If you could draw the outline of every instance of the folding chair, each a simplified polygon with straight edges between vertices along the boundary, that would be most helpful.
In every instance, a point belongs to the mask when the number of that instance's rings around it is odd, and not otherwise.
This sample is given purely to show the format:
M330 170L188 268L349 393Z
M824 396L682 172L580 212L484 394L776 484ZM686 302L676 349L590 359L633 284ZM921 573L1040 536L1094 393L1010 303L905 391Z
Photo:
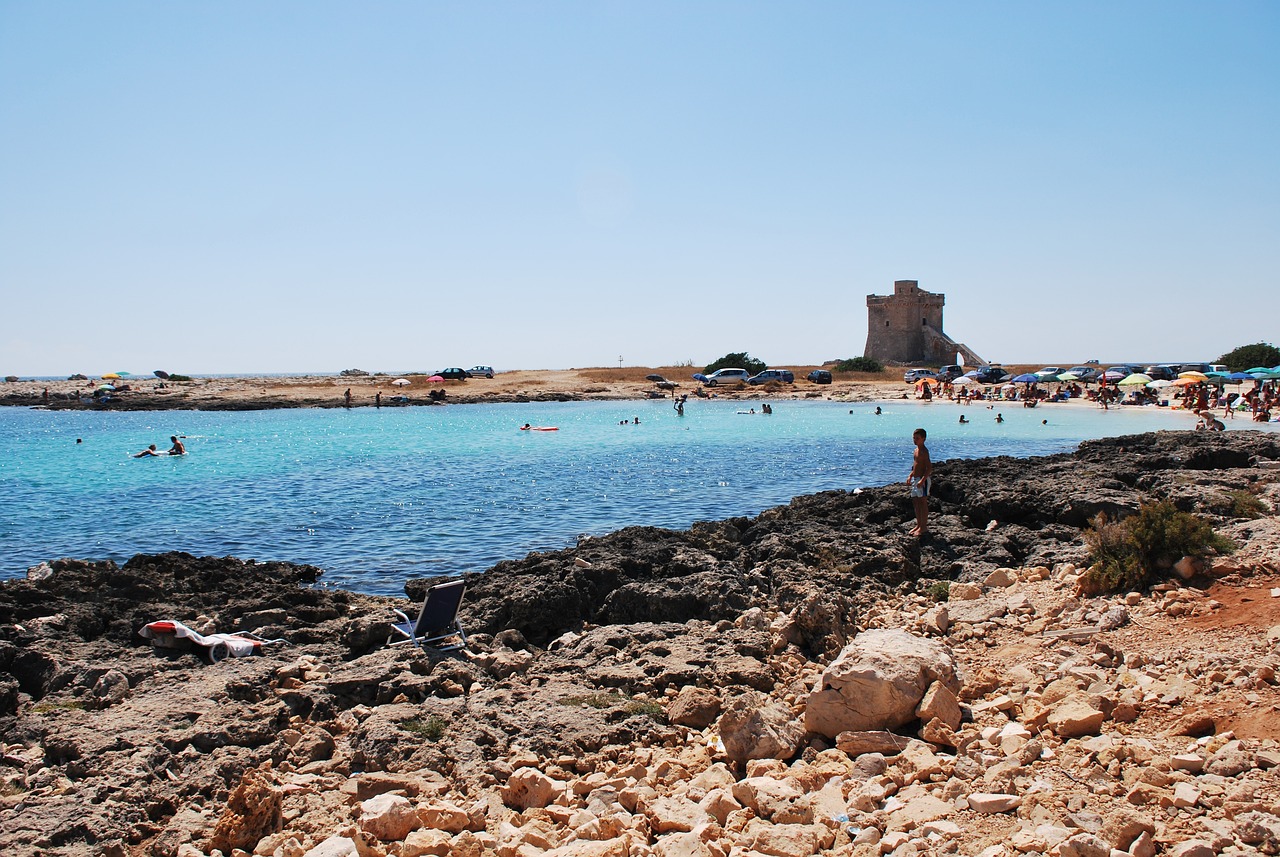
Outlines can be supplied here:
M393 610L402 621L392 625L393 633L406 638L387 642L392 646L411 642L419 648L429 648L439 651L451 651L464 648L467 644L465 633L457 616L465 589L465 581L460 580L436 585L429 588L416 622L409 619L408 615L399 610Z

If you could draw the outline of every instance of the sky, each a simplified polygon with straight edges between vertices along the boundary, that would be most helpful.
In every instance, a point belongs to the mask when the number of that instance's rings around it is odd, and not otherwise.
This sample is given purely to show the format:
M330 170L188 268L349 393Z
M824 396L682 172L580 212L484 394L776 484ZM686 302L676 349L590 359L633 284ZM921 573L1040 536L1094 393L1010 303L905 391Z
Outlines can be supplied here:
M1273 2L715 2L251 2L187 3L0 0L0 375L98 374L109 371L206 373L416 371L486 363L499 369L704 364L741 350L775 367L860 356L866 341L866 295L891 293L898 278L946 295L945 331L989 361L1024 362L1211 360L1239 345L1280 339L1280 4Z

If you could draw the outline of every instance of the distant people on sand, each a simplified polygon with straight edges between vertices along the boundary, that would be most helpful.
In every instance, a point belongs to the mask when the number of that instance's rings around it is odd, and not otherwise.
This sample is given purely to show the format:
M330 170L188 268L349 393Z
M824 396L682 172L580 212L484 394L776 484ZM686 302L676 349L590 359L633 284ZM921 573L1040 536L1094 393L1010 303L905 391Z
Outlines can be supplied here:
M913 433L912 438L916 448L913 454L913 464L907 480L916 518L916 527L909 532L913 536L924 537L927 533L928 498L930 493L932 468L930 455L925 443L927 436L925 428L917 428Z

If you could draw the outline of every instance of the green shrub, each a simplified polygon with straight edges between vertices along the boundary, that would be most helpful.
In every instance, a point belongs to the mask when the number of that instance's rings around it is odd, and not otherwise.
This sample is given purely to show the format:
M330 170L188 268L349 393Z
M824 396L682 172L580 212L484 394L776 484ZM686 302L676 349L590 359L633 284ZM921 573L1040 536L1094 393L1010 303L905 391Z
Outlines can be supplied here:
M620 708L627 716L642 715L661 723L665 723L665 715L662 705L657 702L632 699L616 692L602 692L584 695L562 697L559 702L564 705L575 707L588 707L601 710L615 708Z
M705 367L704 373L709 374L722 368L741 368L754 375L768 368L766 363L756 358L751 357L746 351L728 354Z
M951 585L949 581L936 581L927 588L927 594L934 602L946 602L949 598L949 590Z
M1216 362L1227 365L1228 369L1233 372L1242 371L1255 367L1272 367L1280 364L1280 350L1273 345L1263 342L1239 347L1219 357Z
M1080 579L1081 591L1088 595L1142 589L1157 575L1166 571L1183 556L1203 557L1211 553L1230 553L1235 547L1228 539L1214 531L1209 522L1195 515L1180 511L1168 500L1141 505L1138 513L1121 521L1110 522L1101 513L1084 536L1090 550L1091 566Z
M193 379L189 376L178 374L171 374L168 379L168 381L177 382L189 382Z
M1227 492L1225 496L1227 501L1228 514L1235 518L1254 519L1259 518L1267 514L1268 508L1262 500L1247 490L1240 489Z
M860 356L839 361L833 366L833 371L842 372L855 372L880 373L884 371L884 365L879 361L873 358Z
M401 722L399 727L405 731L422 737L433 742L439 741L445 734L447 730L447 723L444 718L432 714L424 719L416 718Z

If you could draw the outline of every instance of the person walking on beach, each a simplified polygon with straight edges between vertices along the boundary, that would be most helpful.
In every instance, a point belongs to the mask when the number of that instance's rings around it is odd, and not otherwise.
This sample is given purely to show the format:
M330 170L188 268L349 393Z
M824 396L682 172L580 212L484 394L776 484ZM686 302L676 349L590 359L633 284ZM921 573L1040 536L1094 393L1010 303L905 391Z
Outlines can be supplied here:
M352 396L350 388L347 388L344 395L344 405L347 409L351 407Z
M932 468L930 454L925 443L927 436L925 428L917 428L913 433L913 441L916 448L913 454L913 464L907 479L917 521L916 527L911 530L910 535L924 537L927 533L928 499L930 493Z

